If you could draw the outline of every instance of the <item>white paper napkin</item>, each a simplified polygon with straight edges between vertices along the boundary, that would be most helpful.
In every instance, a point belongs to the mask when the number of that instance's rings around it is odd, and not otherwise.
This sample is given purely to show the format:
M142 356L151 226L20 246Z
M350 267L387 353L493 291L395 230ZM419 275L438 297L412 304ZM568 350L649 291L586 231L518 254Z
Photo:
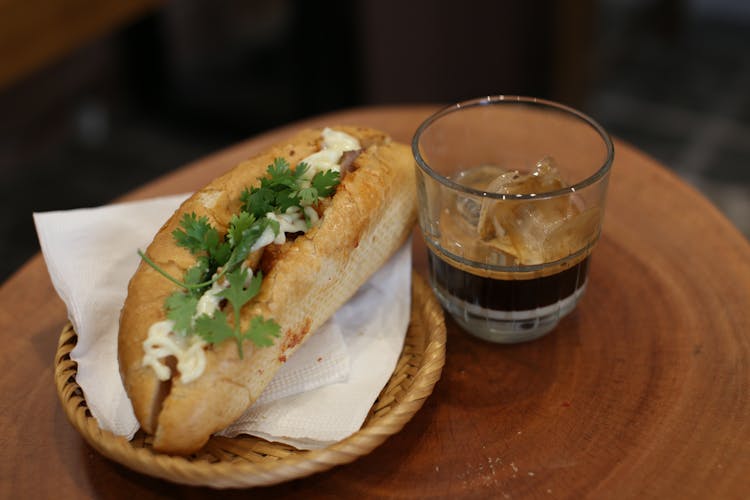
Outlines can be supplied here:
M408 243L327 323L312 335L285 364L259 399L239 420L224 431L225 435L250 434L304 448L317 448L342 439L359 429L369 409L395 367L409 321L411 260ZM70 357L78 363L77 381L83 390L92 413L103 429L131 438L139 428L120 378L117 365L117 333L120 310L125 298L127 284L138 264L137 248L145 248L155 233L187 195L179 195L94 208L33 214L43 254L55 289L67 306L69 317L78 335L78 341Z
M234 437L251 427L253 435L290 444L301 449L319 448L338 441L357 431L361 426L370 408L395 368L402 346L410 315L411 244L407 244L359 290L357 294L334 315L333 322L342 325L343 336L351 359L351 371L347 380L296 394L270 404L259 400L234 424L220 434Z

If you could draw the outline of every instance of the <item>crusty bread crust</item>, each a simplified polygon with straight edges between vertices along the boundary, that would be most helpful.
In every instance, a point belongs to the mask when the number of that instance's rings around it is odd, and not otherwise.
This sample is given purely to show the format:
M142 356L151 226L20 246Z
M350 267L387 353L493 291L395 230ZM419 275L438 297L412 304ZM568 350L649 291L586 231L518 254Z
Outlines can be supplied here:
M208 348L206 369L198 379L186 384L178 378L161 383L151 368L142 366L143 347L150 325L165 318L164 299L177 288L143 262L130 282L120 321L119 360L122 377L141 427L154 437L154 448L168 453L185 454L197 451L211 435L232 423L256 400L280 367L299 345L349 299L407 238L416 219L416 199L413 160L408 146L392 142L383 132L359 127L333 127L358 138L364 149L355 161L353 170L344 177L318 226L296 238L265 276L259 295L242 310L243 329L256 314L273 319L281 326L281 334L272 347L256 348L250 341L244 344L245 359L239 359L235 342L231 340ZM162 227L147 250L149 257L173 276L179 276L196 262L187 250L176 246L171 235L184 213L194 212L207 218L221 232L225 231L231 217L240 207L240 194L246 187L257 184L274 158L283 156L293 165L320 148L321 130L306 130L285 143L241 164L191 196Z

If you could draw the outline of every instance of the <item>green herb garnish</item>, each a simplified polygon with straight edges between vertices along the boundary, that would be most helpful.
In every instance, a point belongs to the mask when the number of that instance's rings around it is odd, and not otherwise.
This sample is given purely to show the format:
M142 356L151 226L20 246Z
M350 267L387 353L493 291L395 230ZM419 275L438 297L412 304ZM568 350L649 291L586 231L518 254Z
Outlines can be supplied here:
M184 214L177 229L171 233L177 245L186 249L197 258L196 264L187 270L181 280L172 276L155 263L142 251L137 251L143 260L166 278L183 289L170 295L165 301L166 317L174 322L174 331L182 335L197 334L208 343L219 343L232 337L237 343L239 358L243 357L242 341L249 340L259 347L271 346L281 327L274 320L256 316L251 319L247 328L243 331L240 324L240 310L259 293L263 274L258 273L248 280L249 272L240 266L263 233L270 228L276 236L280 230L279 223L267 217L268 213L284 213L291 207L303 208L315 204L318 200L332 195L340 181L339 173L331 170L316 173L310 180L306 174L310 167L302 162L292 171L286 159L276 158L267 168L267 177L261 179L260 186L244 190L241 196L242 207L239 213L232 216L226 234L222 236L209 222L207 217L199 217L194 213ZM201 296L215 283L224 278L229 285L216 295L225 300L232 309L231 321L224 311L218 310L211 316L203 314L196 317L196 309ZM304 214L309 227L310 220Z
M169 296L165 302L165 307L167 311L167 318L174 322L174 331L184 335L192 330L192 319L195 313L197 304L199 299L193 294L184 293L178 291Z
M200 256L205 255L209 259L208 263L210 267L219 267L225 264L230 254L231 250L229 242L222 241L217 230L209 224L207 217L201 217L199 220L193 212L189 214L184 214L180 224L181 228L175 230L172 234L176 244L189 250L193 255Z
M293 172L290 168L288 162L282 158L276 158L272 165L268 165L268 177L261 180L260 186L247 189L241 195L243 210L260 218L270 211L277 211L282 214L289 208L295 206L299 207L310 206L319 199L332 195L341 178L339 172L329 170L322 172L317 172L308 182L305 177L305 173L309 170L309 166L302 161Z
M218 343L229 338L234 338L237 344L239 357L243 359L243 352L242 341L251 340L258 348L273 345L273 338L278 337L280 329L279 325L273 320L266 320L259 316L253 316L247 329L241 331L240 316L241 308L257 295L260 289L262 278L262 273L255 274L247 285L248 269L238 269L226 275L230 286L216 295L226 299L232 307L233 315L233 326L230 326L224 311L217 311L213 317L202 315L195 320L195 330L205 341L212 343Z

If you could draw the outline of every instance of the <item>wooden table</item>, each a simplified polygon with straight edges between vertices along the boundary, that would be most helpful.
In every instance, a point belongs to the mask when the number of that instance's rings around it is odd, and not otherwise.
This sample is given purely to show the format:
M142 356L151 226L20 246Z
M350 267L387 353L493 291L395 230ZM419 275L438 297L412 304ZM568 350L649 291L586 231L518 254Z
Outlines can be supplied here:
M747 498L750 493L750 244L706 199L644 154L618 140L603 235L593 257L588 291L578 308L553 334L534 342L515 346L492 345L468 336L449 320L447 364L432 396L404 429L370 454L350 464L304 479L251 492L229 491L226 496L329 498L383 497L610 498ZM183 487L143 476L102 458L81 439L63 415L53 384L53 354L67 313L51 286L42 258L37 254L0 288L0 330L3 334L0 425L0 498L165 497L200 497L212 495L212 490ZM415 127L433 107L393 107L343 111L272 131L187 166L126 196L133 199L194 189L233 164L304 125L346 123L370 125L389 131L396 139L408 142ZM420 240L415 245L415 266L423 275L427 266Z

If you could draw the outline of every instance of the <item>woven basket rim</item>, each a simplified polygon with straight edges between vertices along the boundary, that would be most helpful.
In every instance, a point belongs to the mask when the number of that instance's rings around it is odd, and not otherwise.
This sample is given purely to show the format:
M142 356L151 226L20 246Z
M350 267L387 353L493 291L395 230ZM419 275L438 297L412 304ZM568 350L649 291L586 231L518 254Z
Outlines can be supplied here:
M62 329L55 358L55 380L59 399L69 420L87 442L104 456L142 473L183 484L220 488L266 486L314 474L351 461L369 453L392 435L400 431L421 407L439 379L445 362L446 328L442 309L429 287L421 276L412 272L412 316L402 352L397 363L397 367L373 406L374 409L388 387L398 394L398 399L376 418L368 419L361 429L343 440L321 449L301 451L276 443L268 443L269 447L285 453L289 449L288 455L266 462L253 462L234 457L230 460L218 459L214 462L199 458L189 458L158 453L147 447L139 447L124 438L102 429L88 410L84 396L75 379L78 367L68 356L78 338L70 322ZM403 362L410 362L406 357L418 357L419 361L414 376L403 376L397 385L391 386ZM422 338L421 352L407 353L407 343ZM244 438L211 438L226 445Z

